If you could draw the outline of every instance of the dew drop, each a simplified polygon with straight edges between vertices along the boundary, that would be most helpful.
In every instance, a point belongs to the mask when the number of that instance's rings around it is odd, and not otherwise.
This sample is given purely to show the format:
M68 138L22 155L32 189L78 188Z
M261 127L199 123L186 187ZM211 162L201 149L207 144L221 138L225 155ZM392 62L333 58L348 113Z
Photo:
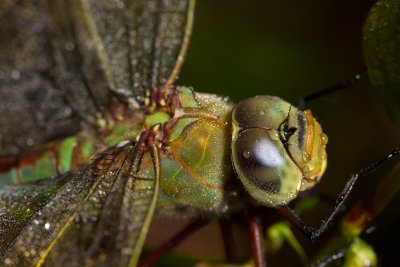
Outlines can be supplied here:
M269 134L270 139L275 141L279 141L280 139L279 135L277 131L272 131L274 132L270 133Z
M303 191L307 189L308 187L308 182L306 180L302 180L300 184L299 185L298 191L299 189L299 191Z
M20 73L18 70L12 70L11 74L11 78L15 80L21 79L20 78L21 74Z
M243 152L243 157L247 159L250 158L251 154L251 152L246 150L246 151Z
M125 6L126 5L122 2L120 0L117 4L117 6L119 9L123 9Z
M44 226L46 230L49 230L50 228L50 223L47 222L47 224L46 222Z
M65 49L70 52L74 50L75 46L73 42L68 42L66 43L65 44Z
M128 144L129 142L129 140L122 140L124 141L120 141L117 145L117 147L122 147Z
M328 142L328 137L325 133L321 133L320 135L323 146L324 144L325 146Z
M27 139L26 144L29 146L33 146L34 144L34 140L32 138L28 138L30 139Z
M262 109L260 112L259 110L259 115L264 116L265 114L265 113Z
M6 258L4 261L5 265L12 265L13 262L12 261L10 258Z

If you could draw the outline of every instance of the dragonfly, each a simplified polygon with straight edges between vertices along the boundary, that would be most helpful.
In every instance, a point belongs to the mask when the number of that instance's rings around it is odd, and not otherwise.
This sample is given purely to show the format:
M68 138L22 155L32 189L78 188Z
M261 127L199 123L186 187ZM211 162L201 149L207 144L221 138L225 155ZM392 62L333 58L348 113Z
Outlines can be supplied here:
M28 164L52 166L55 177L33 181L34 171L6 177L17 184L0 187L0 261L6 266L137 266L150 224L155 215L195 218L202 216L223 216L260 206L278 209L312 240L319 236L342 207L350 191L345 189L332 213L320 228L310 229L286 206L301 192L309 189L319 182L327 166L326 146L328 138L310 111L273 96L255 96L235 105L227 99L215 95L195 92L191 88L174 84L183 63L192 30L195 0L147 1L82 1L72 3L65 1L42 1L23 3L3 0L0 7L0 49L0 93L5 102L1 104L0 168L4 172L23 168ZM262 242L253 242L256 250L255 261L257 266L264 266ZM251 218L255 239L260 233L258 221ZM359 177L353 176L350 185Z

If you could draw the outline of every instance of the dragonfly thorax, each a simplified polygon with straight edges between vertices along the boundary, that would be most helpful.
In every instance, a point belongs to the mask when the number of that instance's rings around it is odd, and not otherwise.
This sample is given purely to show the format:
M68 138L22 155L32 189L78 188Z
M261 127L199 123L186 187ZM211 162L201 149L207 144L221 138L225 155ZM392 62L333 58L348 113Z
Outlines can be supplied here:
M274 207L286 204L297 196L298 192L311 188L319 181L326 168L326 152L327 136L323 133L320 125L308 110L299 110L280 98L271 96L257 96L243 101L236 106L232 113L232 157L234 167L241 181L250 195L263 205Z

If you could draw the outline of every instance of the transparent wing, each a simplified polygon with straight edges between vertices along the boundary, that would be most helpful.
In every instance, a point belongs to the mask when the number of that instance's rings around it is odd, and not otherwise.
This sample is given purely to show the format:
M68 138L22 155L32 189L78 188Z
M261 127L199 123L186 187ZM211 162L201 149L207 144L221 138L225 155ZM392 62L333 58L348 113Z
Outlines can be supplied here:
M71 6L78 43L83 52L83 61L88 63L87 70L88 76L96 76L89 72L99 71L103 72L109 90L127 96L134 96L142 103L149 91L161 86L171 86L178 74L188 43L191 31L194 8L194 0L124 0L118 1L100 0L80 0Z
M95 125L98 117L104 113L104 109L110 102L112 91L127 97L134 96L141 102L155 88L163 86L169 88L177 76L187 47L193 18L194 0L137 0L115 1L101 0L47 1L0 1L0 109L0 155L15 155L33 145L44 143L56 138L74 134L79 130L79 120L84 120Z
M121 148L110 150L96 158L93 163L73 172L68 173L55 179L32 185L4 187L0 189L0 240L1 247L0 258L3 266L51 266L136 266L137 261L155 209L159 193L160 165L158 152L156 147L149 148L150 152L144 154L132 145ZM133 174L143 156L151 158L154 168L149 178L139 178Z
M43 143L51 139L76 132L79 127L78 119L73 115L71 108L64 100L60 91L56 90L56 86L51 78L53 74L54 64L51 53L49 36L51 32L48 13L46 9L40 1L0 1L0 127L0 155L18 154L20 150L38 143Z

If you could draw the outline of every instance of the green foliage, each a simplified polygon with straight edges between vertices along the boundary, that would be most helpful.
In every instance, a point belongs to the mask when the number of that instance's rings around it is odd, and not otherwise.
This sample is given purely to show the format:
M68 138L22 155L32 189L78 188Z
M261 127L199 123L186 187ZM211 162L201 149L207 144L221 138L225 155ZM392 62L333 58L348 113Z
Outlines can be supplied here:
M345 260L343 266L344 267L363 267L368 266L372 267L377 266L377 257L372 247L364 241L359 238L356 238L351 244L347 253L346 252Z
M363 35L364 55L371 83L378 89L384 100L387 108L390 114L396 121L400 121L400 1L396 0L379 0L371 9L364 25Z

